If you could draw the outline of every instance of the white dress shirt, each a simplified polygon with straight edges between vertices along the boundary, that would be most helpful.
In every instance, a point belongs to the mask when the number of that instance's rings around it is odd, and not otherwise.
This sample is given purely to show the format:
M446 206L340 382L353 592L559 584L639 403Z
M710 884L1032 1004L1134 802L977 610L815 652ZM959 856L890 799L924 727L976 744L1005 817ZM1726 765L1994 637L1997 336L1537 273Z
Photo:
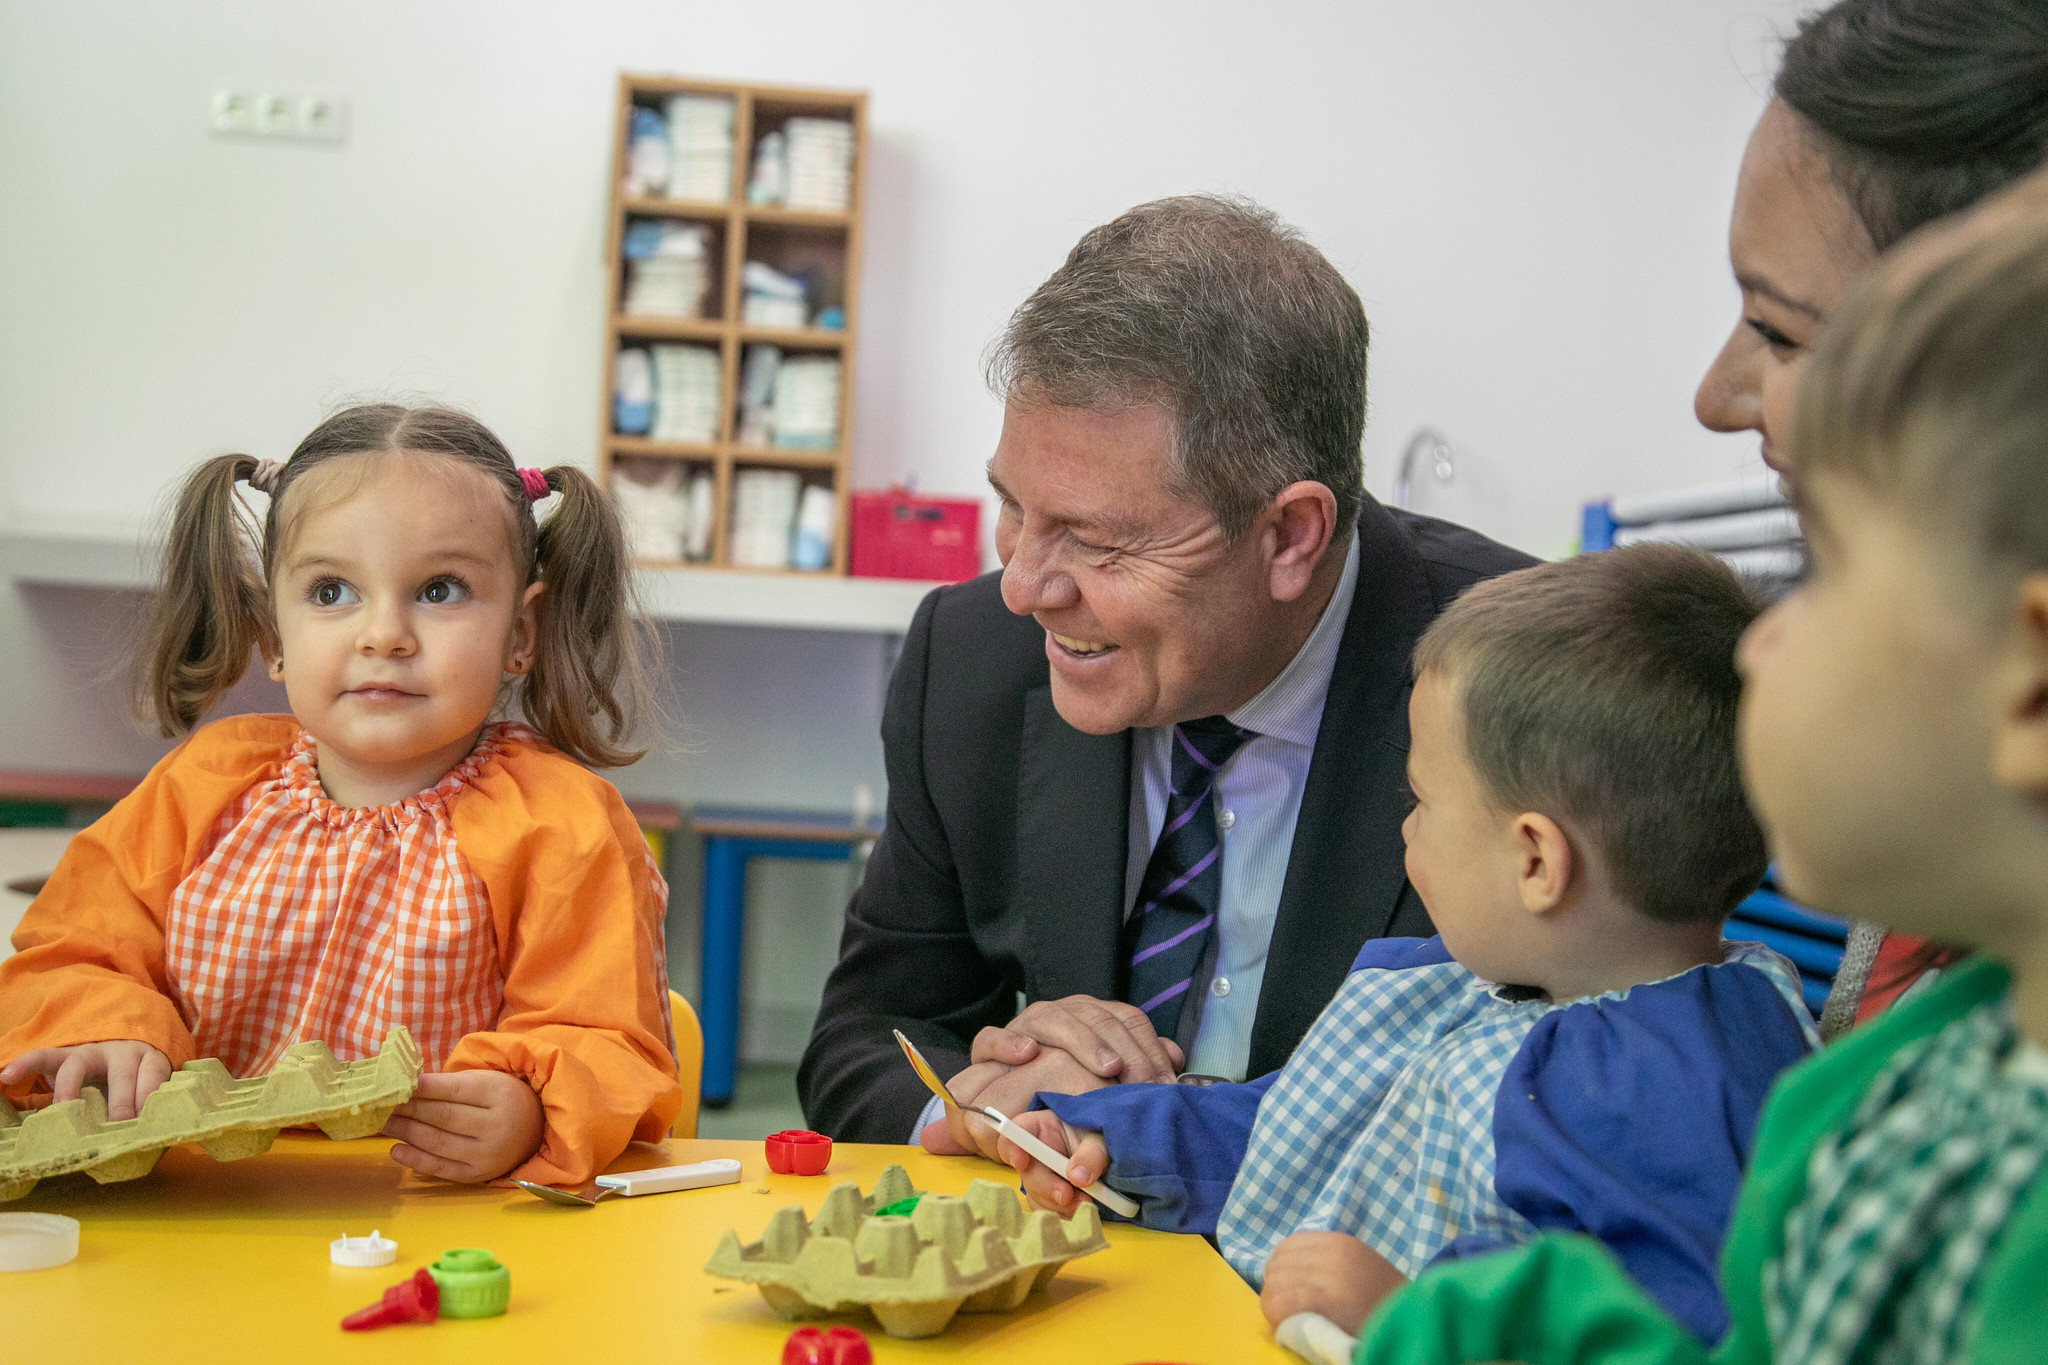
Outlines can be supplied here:
M1359 546L1354 535L1338 584L1311 635L1284 670L1252 700L1227 714L1229 722L1255 733L1219 771L1215 801L1222 846L1222 881L1217 918L1209 950L1183 1009L1200 1009L1191 1048L1186 1018L1180 1031L1189 1071L1243 1080L1268 951L1287 870L1301 801L1337 654L1354 596L1359 569ZM1125 912L1130 914L1165 817L1171 782L1172 726L1134 731Z

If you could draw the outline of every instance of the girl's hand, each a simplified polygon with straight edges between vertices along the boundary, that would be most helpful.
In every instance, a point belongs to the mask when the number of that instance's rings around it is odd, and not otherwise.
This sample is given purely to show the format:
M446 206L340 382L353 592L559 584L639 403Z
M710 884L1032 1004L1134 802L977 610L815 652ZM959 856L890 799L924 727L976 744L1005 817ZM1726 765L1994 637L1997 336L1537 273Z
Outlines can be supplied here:
M999 1159L1019 1171L1025 1194L1034 1204L1063 1216L1071 1214L1082 1194L1075 1186L1095 1183L1106 1170L1110 1159L1100 1133L1066 1127L1051 1110L1036 1110L1016 1115L1012 1120L1070 1159L1067 1171L1059 1172L1049 1169L1029 1153L1006 1138L998 1139Z
M8 1085L34 1074L48 1078L54 1092L53 1103L77 1099L86 1082L101 1081L106 1095L108 1120L117 1121L135 1118L145 1100L170 1076L172 1069L167 1056L147 1042L121 1039L28 1051L0 1069L0 1085Z
M1286 1318L1303 1311L1315 1311L1355 1336L1380 1302L1407 1282L1407 1277L1367 1244L1347 1234L1325 1231L1298 1232L1280 1241L1266 1265L1260 1306L1270 1326L1276 1329Z
M544 1111L537 1094L524 1079L488 1069L422 1075L413 1098L397 1108L382 1134L402 1140L389 1154L400 1164L427 1175L464 1183L481 1183L498 1178L526 1161L539 1149L544 1133Z

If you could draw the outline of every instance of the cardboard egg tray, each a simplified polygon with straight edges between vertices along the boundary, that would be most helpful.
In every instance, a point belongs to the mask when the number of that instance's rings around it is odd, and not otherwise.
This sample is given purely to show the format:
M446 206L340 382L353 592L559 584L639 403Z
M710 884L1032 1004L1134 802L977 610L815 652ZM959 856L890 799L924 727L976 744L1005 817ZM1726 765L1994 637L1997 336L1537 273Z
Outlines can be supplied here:
M884 1171L871 1195L863 1196L855 1183L838 1184L828 1194L816 1218L807 1221L800 1206L783 1207L772 1216L760 1240L743 1245L734 1231L726 1232L705 1269L712 1275L754 1284L779 1316L789 1321L868 1309L891 1337L920 1338L941 1333L957 1312L1002 1312L1017 1308L1030 1293L1046 1285L1066 1261L1104 1249L1107 1243L1093 1204L1085 1203L1067 1220L1043 1209L1027 1213L1015 1189L977 1178L964 1197L917 1192L903 1167L892 1165ZM910 1216L878 1215L875 1211L915 1195L919 1198Z
M374 1135L415 1091L422 1059L406 1028L392 1028L376 1057L340 1064L325 1044L315 1041L295 1043L268 1074L237 1081L216 1058L188 1062L150 1095L137 1118L109 1123L103 1092L88 1087L79 1099L20 1114L0 1098L0 1202L23 1198L41 1178L82 1170L103 1184L147 1175L168 1146L195 1142L218 1161L237 1160L265 1152L283 1127L317 1125L330 1139L345 1140Z

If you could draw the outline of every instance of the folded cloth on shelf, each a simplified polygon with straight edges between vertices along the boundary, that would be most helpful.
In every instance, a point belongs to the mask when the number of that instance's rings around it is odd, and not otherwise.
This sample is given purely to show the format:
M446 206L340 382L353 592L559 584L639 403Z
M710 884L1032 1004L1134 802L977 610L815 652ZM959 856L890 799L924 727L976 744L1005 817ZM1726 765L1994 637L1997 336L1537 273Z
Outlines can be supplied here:
M794 449L834 449L838 442L841 366L837 356L801 355L784 358L776 371L773 402L773 440L776 447Z
M844 119L790 118L783 131L787 141L787 203L790 207L817 211L842 212L849 206L851 185L852 125Z
M669 198L715 202L729 201L732 196L734 141L732 101L729 97L685 94L672 97L666 104L667 126L674 164L665 190Z
M744 295L742 314L744 322L765 327L802 328L808 320L807 290L803 281L758 261L748 261L741 272Z
M718 351L710 346L688 344L658 345L651 348L655 386L655 412L652 435L656 441L703 444L715 439L721 377Z
M637 560L668 562L684 558L684 542L689 503L683 486L684 466L672 460L621 460L613 465L612 491L623 521L630 553Z
M733 519L730 534L732 564L738 567L785 568L791 564L792 539L801 489L800 476L793 470L745 469L734 474Z
M704 225L636 220L629 224L621 247L626 263L626 289L622 311L631 316L701 317L709 283L709 231Z

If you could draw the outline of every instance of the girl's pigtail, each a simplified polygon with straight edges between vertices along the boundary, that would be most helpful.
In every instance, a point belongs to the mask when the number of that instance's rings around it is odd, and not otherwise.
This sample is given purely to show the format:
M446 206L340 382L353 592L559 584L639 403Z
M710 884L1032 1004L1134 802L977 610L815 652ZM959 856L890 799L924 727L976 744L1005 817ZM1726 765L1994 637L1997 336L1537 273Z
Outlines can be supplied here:
M622 524L611 502L590 478L573 466L557 466L544 471L549 490L560 495L560 505L537 530L536 572L545 589L538 600L538 639L533 668L524 688L522 703L526 720L560 751L592 767L620 767L639 759L647 749L628 747L628 742L653 709L648 677L654 647L648 629L631 608L631 564Z
M251 515L236 494L236 484L256 472L259 462L246 455L225 455L207 461L189 476L180 490L173 511L144 648L139 655L133 700L138 715L167 738L186 735L246 670L252 649L276 653L276 633L256 549L260 537Z

